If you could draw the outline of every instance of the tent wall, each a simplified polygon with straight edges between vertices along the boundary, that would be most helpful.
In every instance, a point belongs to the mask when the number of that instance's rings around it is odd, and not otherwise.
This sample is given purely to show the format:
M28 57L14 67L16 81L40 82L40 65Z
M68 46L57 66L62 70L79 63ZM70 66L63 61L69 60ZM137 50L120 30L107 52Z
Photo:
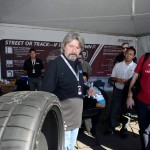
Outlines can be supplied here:
M3 24L1 25L0 23L0 40L3 39L12 39L29 40L50 41L61 42L64 37L65 36L67 32L63 31L56 31L45 28L36 28L31 26L13 25ZM125 41L132 41L131 44L131 45L135 46L136 37L135 39L135 37L119 36L118 36L95 34L81 33L83 36L85 40L85 43L96 44L116 44L117 41L111 40L115 37L121 40L118 40L118 45L120 45ZM107 38L108 40L105 39Z
M150 36L143 36L142 38L141 36L138 40L138 56L137 54L138 58L146 52L150 52Z

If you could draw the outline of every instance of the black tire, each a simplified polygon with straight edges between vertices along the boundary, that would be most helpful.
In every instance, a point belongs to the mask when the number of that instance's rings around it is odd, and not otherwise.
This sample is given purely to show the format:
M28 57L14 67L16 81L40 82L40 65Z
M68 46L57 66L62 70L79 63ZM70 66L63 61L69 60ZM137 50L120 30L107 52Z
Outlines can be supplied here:
M60 103L57 97L51 93L39 91L23 91L21 92L17 92L9 93L0 97L0 150L64 150L64 128L61 108Z

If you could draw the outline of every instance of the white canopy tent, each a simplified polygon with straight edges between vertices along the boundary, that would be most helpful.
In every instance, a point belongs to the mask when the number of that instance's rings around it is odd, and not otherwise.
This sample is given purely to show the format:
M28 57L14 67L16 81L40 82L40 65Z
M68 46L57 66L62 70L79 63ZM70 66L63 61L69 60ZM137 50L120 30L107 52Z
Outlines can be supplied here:
M137 56L138 58L145 52L149 51L150 43L150 2L149 0L84 0L41 0L0 0L0 40L10 39L19 40L44 41L48 41L61 42L64 37L68 31L79 31L84 36L86 44L90 44L121 45L125 41L133 41L129 44L136 46L137 50ZM0 63L0 71L1 69L1 61ZM1 73L0 76L1 79Z
M0 23L5 24L30 25L31 26L44 27L55 30L60 30L64 31L73 30L81 32L91 33L112 35L135 36L135 37L139 36L150 35L150 0L79 0L35 0L0 0Z

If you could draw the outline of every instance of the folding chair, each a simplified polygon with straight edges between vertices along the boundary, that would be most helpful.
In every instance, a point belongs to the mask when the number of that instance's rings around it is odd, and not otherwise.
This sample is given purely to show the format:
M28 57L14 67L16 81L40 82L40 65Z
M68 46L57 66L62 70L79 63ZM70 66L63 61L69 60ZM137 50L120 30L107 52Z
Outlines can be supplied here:
M93 126L92 121L93 117L94 119L98 119L98 118L100 114L102 109L100 108L95 107L93 108L88 109L84 111L83 110L82 119L82 123L86 124L85 125L85 127L89 135L90 134L91 136L91 130Z

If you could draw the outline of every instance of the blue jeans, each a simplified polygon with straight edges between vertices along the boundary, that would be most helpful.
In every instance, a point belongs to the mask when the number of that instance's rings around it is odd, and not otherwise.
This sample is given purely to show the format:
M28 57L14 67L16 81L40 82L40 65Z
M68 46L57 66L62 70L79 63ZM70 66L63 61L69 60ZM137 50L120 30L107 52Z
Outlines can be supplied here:
M150 150L150 105L148 104L143 103L139 100L137 100L138 110L138 119L140 131L139 130L141 140L142 148L142 150Z
M77 128L69 131L65 131L65 149L63 150L74 150L74 146L76 142L79 129L80 128Z

